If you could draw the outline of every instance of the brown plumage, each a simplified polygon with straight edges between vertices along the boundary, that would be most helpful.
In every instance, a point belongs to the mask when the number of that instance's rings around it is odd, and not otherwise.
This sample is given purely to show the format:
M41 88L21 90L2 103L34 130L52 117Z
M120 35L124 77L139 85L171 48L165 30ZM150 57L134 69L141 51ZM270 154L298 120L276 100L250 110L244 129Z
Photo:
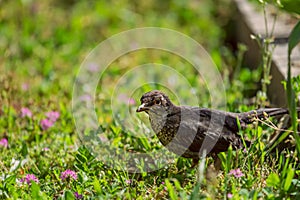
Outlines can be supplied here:
M245 128L247 125L252 123L254 118L263 119L270 116L282 115L288 113L288 109L278 108L272 108L260 109L242 113L235 113L196 107L184 106L175 106L170 100L167 95L159 91L155 90L144 94L141 98L141 106L138 107L137 112L145 111L149 116L150 123L160 142L171 151L183 157L192 158L195 164L203 154L203 150L210 154L216 154L227 150L230 145L235 149L243 148L243 143L240 136L238 133L239 129L238 120L241 128ZM245 143L250 144L250 142Z

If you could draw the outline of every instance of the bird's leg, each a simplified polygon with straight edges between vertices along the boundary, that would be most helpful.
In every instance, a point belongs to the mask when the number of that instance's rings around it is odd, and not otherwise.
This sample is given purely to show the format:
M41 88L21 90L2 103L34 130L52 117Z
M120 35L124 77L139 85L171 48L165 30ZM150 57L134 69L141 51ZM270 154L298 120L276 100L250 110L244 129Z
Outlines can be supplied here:
M191 168L193 168L198 165L199 161L199 158L194 158L193 157L192 162Z
M221 169L221 165L222 165L221 161L217 154L214 153L212 156L212 157L214 161L214 167L216 171L219 171Z

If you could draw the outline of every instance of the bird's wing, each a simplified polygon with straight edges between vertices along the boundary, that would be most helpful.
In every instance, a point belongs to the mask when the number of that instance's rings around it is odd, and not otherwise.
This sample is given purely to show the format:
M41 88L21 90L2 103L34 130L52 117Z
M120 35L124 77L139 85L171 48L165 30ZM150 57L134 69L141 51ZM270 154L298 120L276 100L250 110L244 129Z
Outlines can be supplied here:
M237 133L238 132L237 117L234 113L230 113L222 111L213 110L205 108L191 107L182 107L182 117L186 111L189 120L182 120L182 126L185 127L185 130L190 130L195 134L195 138L189 148L192 151L198 151L206 137L213 144L215 144L213 151L216 152L226 151L230 144L235 148L240 148L241 144L240 137Z
M261 109L247 112L243 113L235 113L216 110L206 108L192 107L182 107L182 116L186 113L188 120L182 120L182 126L186 131L194 133L197 131L195 138L189 148L190 150L195 152L199 151L205 138L210 139L214 145L212 152L217 152L226 151L231 144L233 148L238 149L243 147L239 133L239 126L243 129L247 127L247 124L253 123L253 118L263 119L269 116L274 116L286 114L289 112L285 109L279 108L275 108Z
M241 128L244 128L246 125L246 123L240 120L239 117L240 116L236 113L222 111L205 108L192 107L193 112L197 113L201 118L201 121L208 120L210 121L211 125L228 129L229 130L234 133L237 133L239 130L237 120L239 120Z

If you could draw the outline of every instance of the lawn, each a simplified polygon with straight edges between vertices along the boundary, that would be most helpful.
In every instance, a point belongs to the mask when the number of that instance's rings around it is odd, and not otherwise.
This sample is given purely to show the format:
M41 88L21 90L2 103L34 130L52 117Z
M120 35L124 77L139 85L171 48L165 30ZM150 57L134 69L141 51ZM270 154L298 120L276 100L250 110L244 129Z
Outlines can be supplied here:
M255 93L260 89L261 69L251 71L245 66L241 66L243 46L235 50L226 41L226 31L232 10L232 5L224 0L183 1L159 0L139 1L120 0L116 1L51 0L41 1L22 0L0 2L0 99L0 199L283 199L300 199L300 166L295 148L285 149L276 148L281 138L274 140L275 131L270 121L265 124L257 122L239 134L252 141L252 146L239 151L230 150L219 154L223 170L217 172L212 168L213 162L212 158L202 159L197 167L191 169L191 160L178 157L165 149L160 143L151 129L146 115L134 112L140 103L140 97L146 91L157 89L165 91L176 104L185 104L204 107L211 107L234 112L243 112L260 107ZM169 45L173 51L148 47L152 45ZM143 32L142 27L161 27L152 32ZM151 42L146 48L137 48L140 44L135 41ZM137 31L124 41L122 37L130 30ZM202 50L191 48L185 44L200 45ZM202 67L195 69L193 61L199 62ZM273 119L274 125L279 126L280 122ZM123 54L118 54L119 49L125 49ZM293 143L293 136L286 137ZM204 56L198 61L198 53ZM290 135L287 130L281 135Z

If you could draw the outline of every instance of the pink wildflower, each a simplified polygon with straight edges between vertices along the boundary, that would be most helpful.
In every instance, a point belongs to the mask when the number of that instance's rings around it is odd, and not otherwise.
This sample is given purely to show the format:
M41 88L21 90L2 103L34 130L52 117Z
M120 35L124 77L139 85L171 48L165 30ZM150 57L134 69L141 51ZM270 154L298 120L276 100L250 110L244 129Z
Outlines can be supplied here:
M8 140L6 138L2 138L0 141L0 145L6 148L8 147Z
M92 72L96 72L99 71L99 68L97 64L95 63L90 63L88 66L88 71Z
M41 150L44 151L48 151L51 150L47 147L45 147Z
M46 130L53 126L53 122L51 120L47 119L42 119L40 122L40 124L43 130Z
M27 83L23 83L21 86L21 87L23 91L27 91L29 88L29 84Z
M234 169L230 170L229 175L232 175L236 177L236 178L240 178L240 177L244 176L244 175L240 169L238 168L236 169Z
M84 102L88 102L92 101L92 97L88 94L85 94L79 97L80 101Z
M47 112L46 115L49 120L54 123L55 122L56 122L60 115L60 113L56 111L49 111L51 112Z
M21 116L22 118L27 117L31 118L32 117L32 113L28 108L24 107L22 108L21 109Z
M230 200L233 196L233 194L229 193L228 192L227 196Z
M121 94L118 96L118 100L126 104L131 105L135 105L136 103L134 99L129 97L125 94Z
M20 181L22 183L26 182L29 186L31 183L31 181L33 181L37 183L39 182L38 178L33 174L27 174L24 179L23 177Z
M76 199L82 199L83 197L83 195L82 195L77 192L75 192L74 195Z
M68 178L69 177L75 180L77 179L77 175L75 171L68 169L61 173L61 177L60 175L61 180L64 180Z
M134 99L133 98L129 98L128 100L128 104L131 105L135 105L136 103Z

